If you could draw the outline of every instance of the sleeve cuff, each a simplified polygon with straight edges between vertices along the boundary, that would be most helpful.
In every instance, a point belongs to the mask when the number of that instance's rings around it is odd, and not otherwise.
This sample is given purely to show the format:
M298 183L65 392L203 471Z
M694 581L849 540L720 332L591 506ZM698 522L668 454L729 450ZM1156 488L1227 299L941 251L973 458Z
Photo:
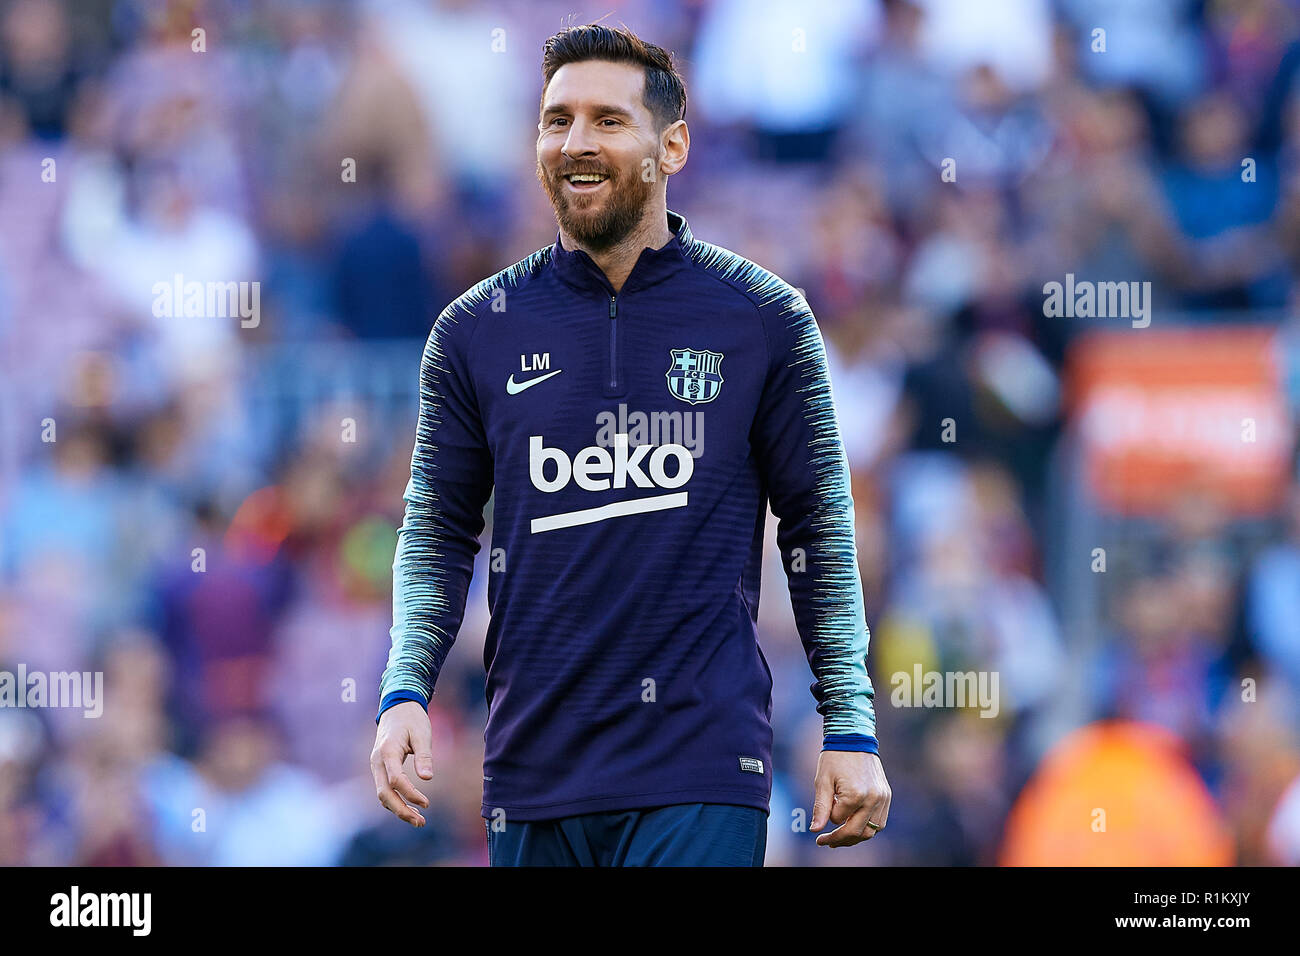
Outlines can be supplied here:
M428 706L428 700L416 691L400 690L389 693L382 699L375 720L377 724L384 711L398 703L406 701L414 701L420 703L423 708L427 710Z
M838 751L861 752L879 754L878 743L877 739L873 736L858 734L836 734L824 736L823 751Z

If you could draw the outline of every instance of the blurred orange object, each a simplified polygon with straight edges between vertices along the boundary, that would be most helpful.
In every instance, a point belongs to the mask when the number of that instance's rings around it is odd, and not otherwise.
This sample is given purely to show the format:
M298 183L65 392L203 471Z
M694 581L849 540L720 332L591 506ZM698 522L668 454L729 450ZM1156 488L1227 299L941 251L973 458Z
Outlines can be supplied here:
M1180 739L1159 726L1127 721L1103 721L1075 731L1060 742L1044 759L1020 795L1007 820L999 864L1006 866L1231 866L1235 860L1235 849L1225 816L1182 751Z
M1067 365L1069 403L1082 445L1085 471L1101 506L1119 513L1162 513L1173 493L1191 488L1220 498L1238 514L1263 514L1279 506L1285 492L1295 437L1282 378L1276 329L1267 327L1226 326L1119 332L1098 332L1083 336L1071 347Z

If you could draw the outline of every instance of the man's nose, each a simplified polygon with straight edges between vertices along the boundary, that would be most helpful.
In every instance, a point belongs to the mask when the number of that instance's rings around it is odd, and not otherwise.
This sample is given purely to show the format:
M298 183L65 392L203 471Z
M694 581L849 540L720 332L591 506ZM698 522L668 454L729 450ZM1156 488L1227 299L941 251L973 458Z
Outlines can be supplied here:
M563 155L570 159L594 155L598 149L590 127L585 121L575 119L566 138L562 151Z

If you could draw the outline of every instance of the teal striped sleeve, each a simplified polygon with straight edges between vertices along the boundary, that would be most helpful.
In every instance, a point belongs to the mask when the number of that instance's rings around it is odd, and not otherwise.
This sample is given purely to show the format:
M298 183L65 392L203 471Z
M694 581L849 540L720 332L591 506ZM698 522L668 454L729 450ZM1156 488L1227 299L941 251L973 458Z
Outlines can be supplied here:
M815 318L803 296L779 278L771 277L753 285L769 350L768 376L754 425L754 444L773 513L778 519L777 542L786 572L796 624L814 677L811 689L823 719L824 749L877 752L873 687L867 669L869 637L856 553L854 510L848 464L834 409L823 340Z
M427 340L420 369L420 402L410 478L404 494L405 514L399 531L393 569L393 618L390 655L381 680L379 714L395 703L411 699L427 707L440 670L462 622L475 557L484 523L483 509L492 492L492 462L468 369L468 352L476 322L463 297L439 315Z

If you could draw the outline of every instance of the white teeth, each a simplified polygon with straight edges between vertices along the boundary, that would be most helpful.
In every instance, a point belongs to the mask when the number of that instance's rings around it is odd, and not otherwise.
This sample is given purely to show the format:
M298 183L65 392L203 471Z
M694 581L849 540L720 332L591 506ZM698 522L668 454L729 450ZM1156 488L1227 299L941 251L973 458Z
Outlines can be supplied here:
M600 174L573 174L567 177L572 182L594 182L596 183L604 181L607 177Z

